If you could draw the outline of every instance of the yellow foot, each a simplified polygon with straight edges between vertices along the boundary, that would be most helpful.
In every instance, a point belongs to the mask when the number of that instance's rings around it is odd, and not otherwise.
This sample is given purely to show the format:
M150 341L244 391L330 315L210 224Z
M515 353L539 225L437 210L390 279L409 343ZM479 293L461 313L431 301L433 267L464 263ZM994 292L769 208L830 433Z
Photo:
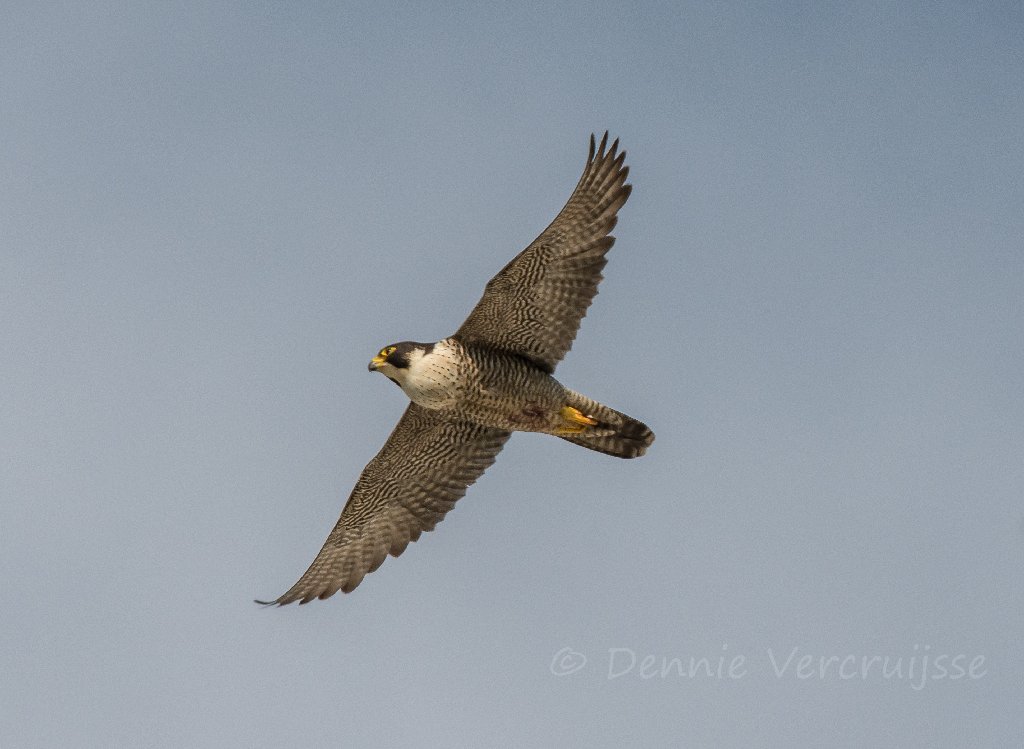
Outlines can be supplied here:
M586 415L574 407L568 406L563 406L560 410L560 415L566 423L558 431L558 433L567 434L576 434L585 430L586 428L596 426L599 422L595 419Z

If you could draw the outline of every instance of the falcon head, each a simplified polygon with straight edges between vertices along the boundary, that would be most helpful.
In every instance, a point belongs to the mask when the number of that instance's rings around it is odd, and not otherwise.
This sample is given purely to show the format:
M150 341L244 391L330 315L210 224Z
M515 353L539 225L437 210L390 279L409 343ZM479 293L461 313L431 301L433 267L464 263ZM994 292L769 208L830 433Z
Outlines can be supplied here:
M380 350L377 355L373 357L368 366L369 371L379 371L400 386L407 376L409 368L413 362L418 360L432 351L434 344L429 344L405 341L387 346Z

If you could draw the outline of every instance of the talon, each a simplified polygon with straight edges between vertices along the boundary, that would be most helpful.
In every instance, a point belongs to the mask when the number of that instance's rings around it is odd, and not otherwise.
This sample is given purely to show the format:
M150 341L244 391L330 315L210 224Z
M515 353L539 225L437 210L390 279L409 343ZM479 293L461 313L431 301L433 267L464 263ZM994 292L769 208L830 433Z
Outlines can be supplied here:
M583 427L592 427L598 425L599 422L595 419L586 415L574 407L568 406L563 406L560 410L560 415L567 423L567 428L571 429L581 431Z

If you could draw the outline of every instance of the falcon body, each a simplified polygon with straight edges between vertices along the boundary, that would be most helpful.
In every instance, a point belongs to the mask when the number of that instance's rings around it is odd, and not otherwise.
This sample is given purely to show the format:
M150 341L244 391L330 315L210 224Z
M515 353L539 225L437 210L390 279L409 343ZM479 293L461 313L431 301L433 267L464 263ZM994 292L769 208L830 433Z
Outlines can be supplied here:
M607 132L598 147L592 135L587 165L568 203L543 233L489 282L480 301L454 335L433 343L401 342L384 347L369 363L369 369L384 374L406 393L411 402L381 451L364 469L339 519L317 557L294 586L270 604L303 603L353 589L389 555L397 556L424 531L431 531L491 463L514 430L547 433L599 452L623 458L641 457L655 438L650 429L639 421L563 386L553 375L557 363L564 357L595 294L614 238L610 236L618 212L631 192L617 139L609 148Z
M454 421L467 420L480 425L502 430L540 432L580 440L584 436L592 443L586 446L622 457L634 457L643 453L650 443L643 439L624 439L617 450L602 448L597 440L619 434L627 424L637 422L567 388L535 363L521 356L479 346L462 344L455 336L435 343L402 342L385 348L370 362L369 370L381 372L401 387L412 402L430 411L435 418Z

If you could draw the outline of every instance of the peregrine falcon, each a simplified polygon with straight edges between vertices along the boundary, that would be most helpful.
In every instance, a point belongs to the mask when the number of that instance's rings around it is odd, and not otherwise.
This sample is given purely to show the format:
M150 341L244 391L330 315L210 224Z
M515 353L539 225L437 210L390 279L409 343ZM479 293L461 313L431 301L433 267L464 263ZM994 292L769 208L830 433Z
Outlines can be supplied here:
M488 282L481 299L454 335L433 343L402 342L384 347L369 362L369 370L383 374L402 389L411 402L381 450L364 469L337 522L316 558L297 582L276 600L257 603L282 605L328 598L338 591L350 592L389 555L398 556L425 531L431 531L491 464L513 431L544 432L596 451L621 458L642 457L655 438L651 430L641 422L563 386L551 375L570 347L601 280L619 210L632 192L617 138L609 148L607 131L598 147L592 134L586 167L566 205L544 232Z

